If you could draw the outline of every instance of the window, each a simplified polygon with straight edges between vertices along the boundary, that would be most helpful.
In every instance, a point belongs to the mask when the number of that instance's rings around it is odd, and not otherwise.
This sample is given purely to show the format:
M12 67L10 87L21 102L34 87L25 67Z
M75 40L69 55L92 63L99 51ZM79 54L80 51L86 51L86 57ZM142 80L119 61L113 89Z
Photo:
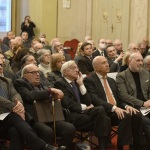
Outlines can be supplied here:
M0 32L7 32L11 30L11 0L0 0Z

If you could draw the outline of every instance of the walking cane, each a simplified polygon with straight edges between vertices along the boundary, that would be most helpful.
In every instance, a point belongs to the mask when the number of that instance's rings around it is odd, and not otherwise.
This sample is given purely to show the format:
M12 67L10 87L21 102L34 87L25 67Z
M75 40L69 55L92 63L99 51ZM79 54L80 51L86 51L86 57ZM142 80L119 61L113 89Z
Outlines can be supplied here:
M54 139L54 146L57 146L56 139L56 125L55 114L55 110L54 106L55 108L54 104L55 102L53 101L55 101L53 97L52 99L52 111L53 121L53 125Z

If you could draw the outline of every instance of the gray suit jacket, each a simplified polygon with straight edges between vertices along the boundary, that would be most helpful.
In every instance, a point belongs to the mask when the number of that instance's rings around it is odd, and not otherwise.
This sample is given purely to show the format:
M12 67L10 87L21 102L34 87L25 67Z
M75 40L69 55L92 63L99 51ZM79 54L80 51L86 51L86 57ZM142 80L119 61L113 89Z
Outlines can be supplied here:
M7 78L1 77L0 78L0 85L3 89L8 95L9 96L9 100L1 96L0 97L0 114L4 112L7 112L12 111L12 110L15 105L15 98L17 98L21 103L22 101L22 100L20 96L17 92L13 86L12 82L13 81Z
M128 67L128 69L122 72L117 75L116 80L118 88L119 91L121 96L122 100L127 102L130 101L135 107L138 106L136 107L141 107L143 105L143 101L145 100L140 100L136 98L137 94L136 86L132 75L129 69ZM139 74L140 82L143 95L146 100L148 100L150 97L150 87L149 72L145 70L142 70Z

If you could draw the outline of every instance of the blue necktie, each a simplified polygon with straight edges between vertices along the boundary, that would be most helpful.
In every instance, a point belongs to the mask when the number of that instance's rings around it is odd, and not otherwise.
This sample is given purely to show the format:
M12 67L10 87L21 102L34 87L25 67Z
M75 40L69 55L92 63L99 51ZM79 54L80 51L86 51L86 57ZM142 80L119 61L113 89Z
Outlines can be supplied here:
M75 83L76 82L72 82L70 83L72 86L72 88L77 98L79 103L80 103L80 97L78 89Z
M7 93L5 92L1 86L0 87L0 96L5 97L3 98L9 99Z

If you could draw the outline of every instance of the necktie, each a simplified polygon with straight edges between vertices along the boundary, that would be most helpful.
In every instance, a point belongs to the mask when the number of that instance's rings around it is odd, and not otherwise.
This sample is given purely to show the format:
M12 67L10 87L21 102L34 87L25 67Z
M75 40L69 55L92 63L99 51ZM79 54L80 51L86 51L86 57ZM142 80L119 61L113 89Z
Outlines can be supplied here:
M80 97L78 89L75 83L76 82L72 82L70 83L72 86L72 88L77 98L79 103L80 103Z
M103 50L101 53L101 56L105 55L104 54Z
M105 77L102 78L104 82L103 81L105 90L109 103L113 105L116 105L116 103L113 97L107 84L106 79Z
M0 85L0 96L4 97L4 98L8 99L8 95L7 94Z

